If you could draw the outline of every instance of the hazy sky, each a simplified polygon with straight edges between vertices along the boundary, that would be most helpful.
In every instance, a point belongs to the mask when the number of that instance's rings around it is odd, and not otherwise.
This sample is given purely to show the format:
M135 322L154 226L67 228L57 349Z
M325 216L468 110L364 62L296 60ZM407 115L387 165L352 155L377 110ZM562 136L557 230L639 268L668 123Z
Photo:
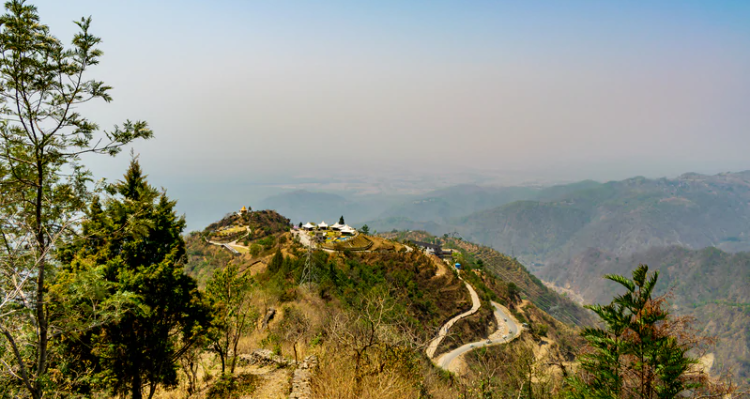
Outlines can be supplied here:
M330 174L332 170L381 171L384 166L440 172L465 169L519 171L557 179L617 179L634 175L669 176L688 171L709 172L750 169L750 1L535 2L395 1L360 2L316 1L110 1L36 0L43 21L66 43L73 33L72 19L92 15L94 33L102 37L105 55L94 73L115 87L113 104L90 107L94 119L106 127L128 118L148 120L157 137L135 145L143 164L157 184L169 188L190 185L200 192L206 187L274 180L300 172ZM106 175L121 174L126 158L113 162L96 161L97 170Z

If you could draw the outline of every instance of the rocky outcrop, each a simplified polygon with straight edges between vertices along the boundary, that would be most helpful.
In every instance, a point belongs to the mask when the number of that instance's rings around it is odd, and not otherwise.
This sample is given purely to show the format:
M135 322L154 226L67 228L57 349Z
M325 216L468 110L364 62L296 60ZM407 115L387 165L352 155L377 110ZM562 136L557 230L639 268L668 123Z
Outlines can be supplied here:
M316 356L312 355L306 357L303 362L299 364L292 377L292 390L288 399L308 399L312 397L312 390L311 383L313 374L318 366L318 360Z
M265 329L270 321L272 320L276 313L276 310L273 308L268 308L268 309L262 321L261 325L261 329Z
M260 349L248 354L241 354L239 357L239 361L241 365L256 365L260 367L271 366L286 367L292 365L295 361L274 354L271 350L265 349Z

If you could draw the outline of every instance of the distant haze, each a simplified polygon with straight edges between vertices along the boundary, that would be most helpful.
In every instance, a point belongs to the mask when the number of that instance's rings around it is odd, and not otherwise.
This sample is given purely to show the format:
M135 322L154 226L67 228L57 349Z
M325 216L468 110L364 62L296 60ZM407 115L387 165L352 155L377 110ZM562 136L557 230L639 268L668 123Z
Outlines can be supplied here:
M219 206L216 199L232 205L274 194L276 189L255 190L256 185L299 182L298 176L327 181L335 176L381 178L469 173L496 182L606 180L638 175L671 176L690 171L709 173L750 169L750 1L582 2L418 2L384 1L367 4L335 1L269 2L215 1L44 1L32 1L54 34L69 43L75 18L93 16L93 33L103 38L104 57L93 73L114 87L112 105L93 104L85 110L105 128L129 118L148 120L157 138L134 145L153 184L168 188L184 211L215 215L229 210ZM97 176L116 177L125 170L127 155L114 160L90 160Z

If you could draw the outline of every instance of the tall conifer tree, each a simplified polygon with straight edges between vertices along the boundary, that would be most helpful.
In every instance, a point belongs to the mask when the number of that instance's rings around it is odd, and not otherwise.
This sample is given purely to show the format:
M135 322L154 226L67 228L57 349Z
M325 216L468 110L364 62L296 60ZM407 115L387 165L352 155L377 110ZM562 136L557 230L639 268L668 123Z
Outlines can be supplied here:
M670 329L670 314L662 307L663 302L652 297L658 278L658 271L648 275L648 266L641 265L633 271L632 280L620 275L606 275L605 278L621 285L626 290L624 294L616 296L610 304L587 306L601 318L605 328L587 328L581 333L589 345L589 351L580 357L582 373L570 379L569 398L674 398L689 389L699 386L696 379L687 374L690 366L697 362L686 353L692 348L689 342L681 342L675 332Z
M158 385L173 386L177 383L177 357L192 344L207 325L209 313L200 296L195 280L184 273L185 245L181 235L185 225L184 219L177 216L174 210L175 203L147 183L137 160L133 160L123 180L109 188L112 197L103 208L95 201L83 226L88 233L68 251L73 254L70 268L78 273L91 267L100 267L110 297L124 292L133 295L127 302L127 310L121 313L117 319L104 324L80 344L85 348L89 348L88 357L95 359L97 380L115 394L129 394L133 398L141 398L143 389L148 388L150 398Z

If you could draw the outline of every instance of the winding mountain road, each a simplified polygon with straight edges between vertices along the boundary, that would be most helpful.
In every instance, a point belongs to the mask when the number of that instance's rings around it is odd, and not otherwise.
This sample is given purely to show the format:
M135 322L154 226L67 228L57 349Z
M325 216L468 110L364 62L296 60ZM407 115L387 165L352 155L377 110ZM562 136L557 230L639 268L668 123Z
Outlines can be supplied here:
M466 282L464 282L470 294L472 301L472 308L468 311L460 314L452 318L441 327L438 333L438 336L431 341L426 349L426 353L429 358L432 359L439 345L447 334L449 329L458 321L463 318L467 317L477 312L481 306L481 304L478 295L472 286ZM462 280L459 273L459 279Z
M440 367L446 370L454 372L458 370L451 368L451 363L460 356L472 350L487 346L503 344L507 343L520 336L521 328L507 311L502 306L495 302L491 302L494 308L494 314L497 321L498 330L485 339L466 344L442 355L433 361ZM507 333L503 334L503 329L499 328L505 324L507 327Z
M447 321L440 329L437 336L429 344L426 350L427 356L439 367L449 371L458 372L456 368L451 367L455 359L468 352L475 349L487 346L503 344L507 343L520 336L522 328L510 313L505 307L493 301L491 303L494 308L494 313L497 323L498 329L488 337L484 339L466 344L442 355L436 359L434 356L439 345L445 337L450 329L456 322L477 312L482 305L475 290L469 283L464 281L472 300L472 308L468 311L460 314ZM463 280L460 276L459 271L459 279Z

